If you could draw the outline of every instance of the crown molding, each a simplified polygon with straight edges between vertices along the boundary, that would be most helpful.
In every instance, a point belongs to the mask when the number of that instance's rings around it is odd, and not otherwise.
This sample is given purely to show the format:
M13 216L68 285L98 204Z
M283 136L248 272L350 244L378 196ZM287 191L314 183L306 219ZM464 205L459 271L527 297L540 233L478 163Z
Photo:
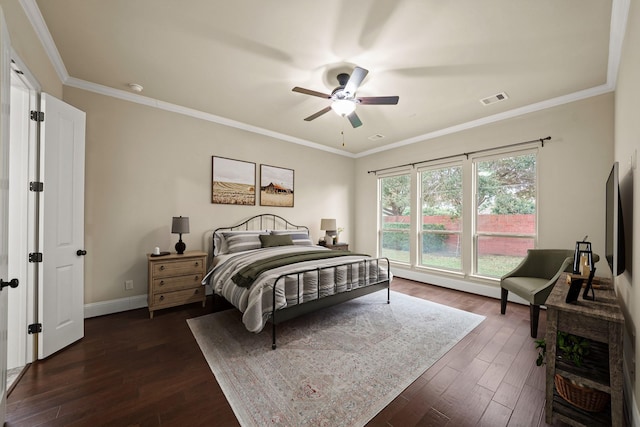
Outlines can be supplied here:
M612 0L607 78L607 82L603 85L540 102L421 135L378 148L365 151L355 154L306 140L193 109L116 89L70 77L35 0L19 0L25 12L63 84L93 92L204 120L324 151L352 158L359 158L427 140L451 134L564 104L615 91L624 35L626 30L630 0Z
M604 94L615 90L608 84L603 85L554 98L507 111L457 125L435 131L414 137L378 148L369 150L356 154L355 157L359 158L424 141L432 139L497 122L534 112L581 100Z

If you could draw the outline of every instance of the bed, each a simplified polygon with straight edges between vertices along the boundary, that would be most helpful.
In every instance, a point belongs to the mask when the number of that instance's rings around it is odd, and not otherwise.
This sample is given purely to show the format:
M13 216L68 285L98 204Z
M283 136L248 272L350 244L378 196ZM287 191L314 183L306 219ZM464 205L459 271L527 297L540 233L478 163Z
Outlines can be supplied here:
M335 251L313 244L307 227L296 225L275 214L261 214L235 225L217 228L211 236L210 268L202 281L202 285L210 285L214 293L221 296L243 313L242 320L247 330L256 333L261 332L269 321L272 325L272 348L276 350L276 326L284 321L361 296L386 289L386 302L390 303L390 284L392 277L388 258L376 258L347 251Z

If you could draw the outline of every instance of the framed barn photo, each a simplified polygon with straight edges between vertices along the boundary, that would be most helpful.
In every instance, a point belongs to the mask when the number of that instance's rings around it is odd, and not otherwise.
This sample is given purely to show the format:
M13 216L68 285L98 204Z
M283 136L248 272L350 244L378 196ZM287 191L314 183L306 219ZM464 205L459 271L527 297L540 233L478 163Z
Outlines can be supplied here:
M294 207L294 170L261 164L260 167L260 206L287 207Z
M212 156L212 203L217 204L256 205L256 164L249 162L225 158L223 157Z

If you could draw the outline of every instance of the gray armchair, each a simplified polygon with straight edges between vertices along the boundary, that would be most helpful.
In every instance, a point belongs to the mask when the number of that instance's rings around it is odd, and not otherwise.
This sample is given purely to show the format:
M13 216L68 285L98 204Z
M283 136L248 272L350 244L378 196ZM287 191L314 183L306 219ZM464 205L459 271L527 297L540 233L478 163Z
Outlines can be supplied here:
M530 306L531 337L536 338L537 334L540 308L546 301L561 273L565 271L571 271L573 267L573 261L574 251L561 249L530 249L521 263L513 270L502 277L500 282L501 290L501 314L505 315L508 295L510 291L528 301ZM594 253L593 258L594 264L599 258Z

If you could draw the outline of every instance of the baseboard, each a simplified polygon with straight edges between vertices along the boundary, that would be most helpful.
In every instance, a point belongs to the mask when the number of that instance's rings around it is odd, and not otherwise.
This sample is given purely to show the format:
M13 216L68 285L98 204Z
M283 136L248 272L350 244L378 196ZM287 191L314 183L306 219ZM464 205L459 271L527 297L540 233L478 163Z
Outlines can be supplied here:
M146 294L129 297L87 304L84 305L84 319L88 318L112 314L125 311L148 307L147 298L147 294ZM206 286L206 294L209 295L212 293L210 286Z
M148 306L146 293L145 295L140 295L112 300L86 304L84 306L84 317L88 318L111 314L136 309L143 308Z
M474 282L461 278L438 275L425 272L393 267L392 271L394 276L408 279L456 290L499 299L501 298L501 290L498 284L494 285ZM509 292L508 301L526 305L529 305L529 302Z

